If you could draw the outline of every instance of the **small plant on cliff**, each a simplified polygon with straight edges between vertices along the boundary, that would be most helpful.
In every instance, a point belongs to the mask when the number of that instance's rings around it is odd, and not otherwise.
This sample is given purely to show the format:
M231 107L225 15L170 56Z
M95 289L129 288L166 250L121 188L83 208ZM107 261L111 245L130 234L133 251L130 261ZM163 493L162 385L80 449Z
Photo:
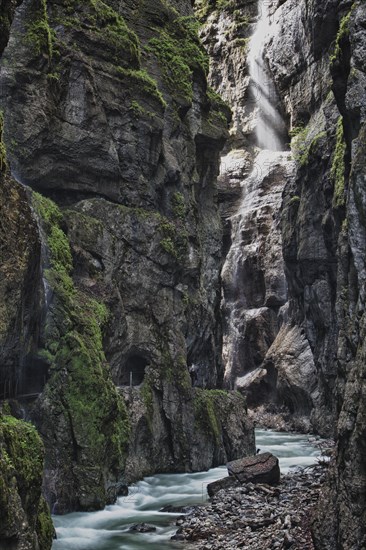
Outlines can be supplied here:
M345 190L345 162L346 144L344 138L343 121L343 117L339 117L337 124L336 137L336 143L330 175L334 183L333 206L338 207L343 206L345 202L344 192Z
M342 51L342 42L348 37L350 30L349 25L352 12L356 4L353 4L350 10L341 20L338 32L336 37L335 46L333 52L330 57L330 62L331 66L341 59Z
M187 102L191 102L193 94L192 87L192 74L194 70L198 70L206 74L208 70L208 57L199 40L197 30L198 30L197 21L192 17L178 17L172 21L163 29L158 31L158 36L151 39L148 44L147 50L155 54L159 61L162 69L163 77L173 97Z
M0 112L0 171L5 171L7 167L6 154L6 147L3 140L4 122L3 112L1 110Z
M36 13L33 21L28 25L26 39L29 44L32 45L35 51L36 55L40 55L42 53L46 53L50 63L53 53L53 45L55 38L55 32L50 28L47 11L47 5L46 0L41 0L40 7Z
M187 233L184 229L177 226L171 222L167 219L162 217L160 222L159 229L163 237L160 242L161 247L170 255L174 258L179 261L183 261L188 249L188 238Z

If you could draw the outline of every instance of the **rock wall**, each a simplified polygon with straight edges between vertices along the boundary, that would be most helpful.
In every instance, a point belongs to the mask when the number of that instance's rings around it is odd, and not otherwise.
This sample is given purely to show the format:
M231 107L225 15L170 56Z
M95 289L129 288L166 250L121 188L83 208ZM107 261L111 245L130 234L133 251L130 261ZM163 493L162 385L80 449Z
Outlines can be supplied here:
M312 424L320 433L329 434L334 430L337 437L336 460L319 518L315 522L316 548L362 549L365 544L365 452L363 437L365 433L363 335L363 277L365 256L363 187L365 178L364 148L365 124L365 5L361 2L325 2L298 3L287 1L278 6L274 14L280 25L277 38L268 45L268 63L283 98L292 128L292 150L298 165L296 180L285 188L283 207L282 238L289 293L288 323L281 329L280 340L269 353L272 364L282 363L288 337L294 344L293 331L300 329L291 362L287 362L286 374L290 365L297 366L295 377L301 375L298 386L304 388L307 381L313 409ZM299 395L285 381L288 387L287 399L297 411ZM304 366L304 352L308 358ZM309 348L304 349L305 340Z
M41 440L34 427L9 415L5 415L0 410L0 511L1 515L0 536L0 549L50 550L54 535L54 531L48 507L41 494L44 452Z
M219 271L222 260L222 230L217 204L216 180L220 153L226 138L230 110L206 83L208 59L199 42L190 2L58 2L39 0L24 0L16 10L9 10L10 34L0 62L0 107L3 112L7 162L20 193L26 194L36 249L29 260L37 276L26 292L27 299L42 306L33 309L37 332L32 331L34 354L19 364L13 359L8 372L31 372L31 379L39 381L31 392L39 396L29 409L46 445L45 490L54 512L99 508L115 499L121 483L157 471L200 470L254 451L253 432L246 418L245 402L237 394L209 393L222 381ZM13 323L6 336L14 341L15 354L21 355ZM12 313L17 319L22 305L14 293ZM229 427L232 410L240 420L238 427ZM134 403L126 396L129 412L125 403L126 391L134 391ZM10 397L19 396L19 388L11 386ZM141 412L132 415L135 405Z
M364 145L365 137L365 4L358 1L297 2L287 0L268 2L276 31L266 43L266 58L268 69L277 87L290 134L292 151L296 164L295 176L287 180L283 195L281 227L284 266L288 290L288 304L282 310L280 321L269 339L271 345L267 351L255 335L243 351L237 365L239 369L250 363L247 390L251 396L284 405L293 413L311 414L312 428L325 435L336 434L338 444L336 462L314 531L317 548L362 549L365 545L365 445L363 327L364 309L363 300L365 249L364 185L365 181ZM245 62L232 52L236 37L234 20L245 14L253 21L253 2L228 2L222 3L197 1L198 14L205 18L204 42L214 60L210 76L213 83L228 100L236 104L230 147L252 147L253 117L248 104L248 77ZM233 151L224 159L221 195L224 202L222 209L224 220L229 220L238 209L241 182L248 180L250 157L246 151ZM235 321L240 339L245 340L245 325ZM225 249L230 250L230 225L226 223ZM253 352L262 351L257 367L253 370ZM232 299L239 309L244 298L240 293ZM229 50L235 63L226 62ZM261 334L269 335L268 329L263 327Z
M229 140L222 158L219 180L219 195L224 231L224 251L226 257L222 272L222 309L224 342L223 357L225 367L224 382L227 387L236 387L245 392L251 405L262 401L273 388L264 380L264 387L258 392L259 383L255 383L255 391L249 391L247 386L252 386L253 377L262 379L266 372L261 366L269 349L277 335L282 321L281 307L287 302L287 289L282 252L280 217L282 194L285 183L293 178L294 167L287 154L274 151L260 151L256 145L257 113L264 92L253 84L248 66L248 58L251 37L261 16L260 9L256 2L247 1L233 2L199 2L195 4L196 13L203 23L201 37L211 59L209 78L212 85L231 106L233 113Z

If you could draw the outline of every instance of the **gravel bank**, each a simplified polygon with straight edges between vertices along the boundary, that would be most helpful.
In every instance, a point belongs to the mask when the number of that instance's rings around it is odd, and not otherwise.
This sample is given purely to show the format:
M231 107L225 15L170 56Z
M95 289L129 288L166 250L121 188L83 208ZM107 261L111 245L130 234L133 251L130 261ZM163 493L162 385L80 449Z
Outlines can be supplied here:
M292 472L282 477L280 483L275 487L263 484L255 485L250 483L242 486L219 491L208 504L193 508L192 514L179 518L176 522L178 529L174 539L195 544L186 546L199 550L234 549L238 548L254 550L274 549L313 550L310 528L311 518L323 484L326 478L327 465L320 463L314 466Z

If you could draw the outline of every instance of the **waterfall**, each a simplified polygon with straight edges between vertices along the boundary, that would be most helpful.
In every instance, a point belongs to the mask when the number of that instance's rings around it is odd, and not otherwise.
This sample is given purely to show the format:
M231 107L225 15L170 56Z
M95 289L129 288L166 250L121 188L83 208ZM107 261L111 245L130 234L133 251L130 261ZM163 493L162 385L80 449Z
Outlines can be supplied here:
M256 126L256 141L259 148L274 151L282 151L286 148L284 138L286 134L286 126L278 108L280 102L276 89L268 71L264 57L264 52L265 42L269 35L275 33L275 25L269 13L269 4L268 0L259 0L258 9L258 22L254 33L251 37L248 58L248 69L251 82L250 87L250 93L257 107Z
M267 351L278 332L278 311L287 302L287 288L283 262L280 223L280 212L284 185L294 172L294 164L286 146L286 125L279 108L280 100L265 61L265 45L276 30L277 24L269 14L269 0L259 0L257 26L251 38L247 62L250 79L249 94L255 102L255 140L258 148L252 172L241 181L242 194L241 201L236 213L230 218L231 232L231 245L222 270L223 290L222 308L224 319L223 356L225 367L225 385L229 388L238 387L241 383L245 384L245 375L257 371L261 376L267 374L260 367ZM233 173L233 167L226 156L226 170ZM237 173L241 172L237 155L235 159Z

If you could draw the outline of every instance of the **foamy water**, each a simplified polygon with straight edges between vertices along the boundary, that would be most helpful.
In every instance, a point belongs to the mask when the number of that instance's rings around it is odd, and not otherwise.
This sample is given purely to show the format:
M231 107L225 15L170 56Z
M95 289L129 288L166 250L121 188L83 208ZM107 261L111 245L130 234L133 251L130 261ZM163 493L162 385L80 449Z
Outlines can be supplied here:
M180 514L172 514L160 512L161 508L168 505L179 506L197 504L207 501L207 484L228 475L225 465L205 472L189 474L162 474L146 478L130 488L130 495L119 498L116 504L98 512L88 513L77 513L53 517L58 537L51 550L137 550L147 548L154 550L183 548L169 539L177 529L172 523ZM307 466L315 463L320 451L312 446L306 435L274 432L270 430L256 430L256 446L263 452L269 451L279 457L281 472L285 473L298 466ZM158 531L151 533L129 532L131 525L143 522L155 525Z

